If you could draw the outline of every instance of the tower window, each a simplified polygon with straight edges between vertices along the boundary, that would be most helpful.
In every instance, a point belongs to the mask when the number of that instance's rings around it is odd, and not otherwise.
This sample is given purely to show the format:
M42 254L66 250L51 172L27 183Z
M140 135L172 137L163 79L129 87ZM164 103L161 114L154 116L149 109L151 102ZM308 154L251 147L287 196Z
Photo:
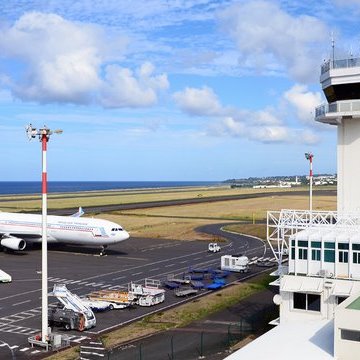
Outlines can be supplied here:
M293 305L294 309L299 309L319 312L321 307L320 296L320 295L304 293L300 293L294 292L293 295Z

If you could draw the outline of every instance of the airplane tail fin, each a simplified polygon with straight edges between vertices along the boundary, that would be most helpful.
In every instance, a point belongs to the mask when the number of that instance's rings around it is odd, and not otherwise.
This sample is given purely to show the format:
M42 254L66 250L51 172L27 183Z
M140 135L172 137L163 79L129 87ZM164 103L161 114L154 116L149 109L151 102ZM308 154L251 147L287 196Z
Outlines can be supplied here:
M75 213L70 216L72 217L81 217L84 213L83 209L81 208L83 207L79 207L79 208L78 212Z

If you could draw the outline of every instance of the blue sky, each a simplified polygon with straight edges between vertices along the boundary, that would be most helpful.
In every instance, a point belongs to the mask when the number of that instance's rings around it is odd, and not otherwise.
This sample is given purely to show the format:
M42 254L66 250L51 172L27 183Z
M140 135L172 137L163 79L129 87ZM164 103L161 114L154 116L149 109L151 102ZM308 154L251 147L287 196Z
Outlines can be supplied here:
M314 123L314 107L325 101L319 83L320 64L331 55L331 33L335 39L336 57L359 56L359 29L360 0L279 1L185 0L70 0L13 0L0 2L0 126L2 137L0 142L1 180L35 181L41 178L41 149L38 141L28 142L24 128L29 122L38 127L45 125L52 129L63 128L63 135L53 135L49 143L48 168L49 180L116 180L120 181L173 180L220 180L253 176L304 174L308 172L308 164L303 156L306 151L314 152L314 173L336 173L336 127Z

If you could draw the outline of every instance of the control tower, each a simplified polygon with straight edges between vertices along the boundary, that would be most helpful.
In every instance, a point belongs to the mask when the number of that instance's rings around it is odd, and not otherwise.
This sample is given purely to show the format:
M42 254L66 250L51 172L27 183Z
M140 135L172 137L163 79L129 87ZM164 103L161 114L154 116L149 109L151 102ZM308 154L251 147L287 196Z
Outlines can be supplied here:
M321 122L337 126L337 169L338 173L337 204L337 210L339 213L360 212L360 58L355 58L351 57L347 59L337 60L331 60L324 62L321 68L320 82L328 103L317 107L315 111L315 120Z

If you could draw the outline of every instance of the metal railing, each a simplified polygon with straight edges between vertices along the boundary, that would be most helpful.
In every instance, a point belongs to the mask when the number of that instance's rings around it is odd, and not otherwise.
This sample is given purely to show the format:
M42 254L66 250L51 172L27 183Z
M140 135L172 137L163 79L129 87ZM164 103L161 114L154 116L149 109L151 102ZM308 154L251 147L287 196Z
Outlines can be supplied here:
M321 74L323 74L327 72L331 69L346 68L356 67L360 66L360 58L353 58L351 57L347 59L331 60L329 60L323 63L321 67Z
M319 117L324 116L328 113L354 112L360 112L360 100L347 100L345 101L341 101L335 102L328 104L323 104L315 108L315 118Z

